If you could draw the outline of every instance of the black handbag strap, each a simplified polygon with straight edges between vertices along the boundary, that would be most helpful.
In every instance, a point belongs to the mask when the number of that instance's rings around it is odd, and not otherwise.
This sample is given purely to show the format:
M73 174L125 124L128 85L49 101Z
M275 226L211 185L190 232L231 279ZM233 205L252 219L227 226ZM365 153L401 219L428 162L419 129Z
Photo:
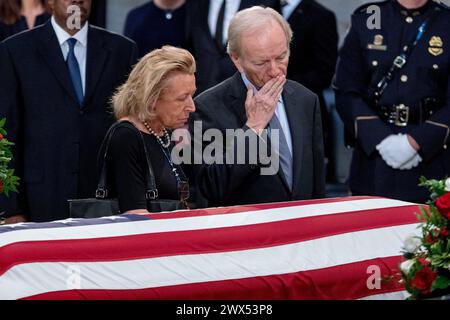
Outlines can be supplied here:
M149 200L154 200L158 198L159 194L156 185L153 167L151 162L144 138L141 131L136 127L133 123L129 122L135 129L139 134L143 147L145 155L147 165L146 184L146 199Z
M418 29L416 35L409 45L403 46L402 50L399 55L396 56L389 70L377 84L374 90L373 94L373 98L376 107L379 103L384 92L388 85L394 77L394 75L404 67L408 61L410 56L414 49L425 34L430 28L432 24L436 19L438 15L442 12L441 8L436 7L428 19L423 22Z
M143 136L141 132L132 122L128 121L121 121L117 122L110 127L103 142L100 150L104 150L102 158L99 161L101 168L100 175L95 197L98 199L104 199L108 197L107 180L107 163L106 159L112 138L117 128L124 125L134 130L139 134L141 142L142 142L146 160L147 168L145 176L146 190L146 200L153 200L157 199L159 195L156 186L153 169L145 142Z

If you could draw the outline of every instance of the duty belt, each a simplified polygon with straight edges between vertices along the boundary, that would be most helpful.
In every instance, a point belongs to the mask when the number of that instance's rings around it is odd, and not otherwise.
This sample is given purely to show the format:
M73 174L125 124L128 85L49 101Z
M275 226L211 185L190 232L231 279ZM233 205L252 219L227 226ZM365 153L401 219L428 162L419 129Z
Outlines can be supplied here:
M417 107L412 108L406 104L390 105L382 105L377 108L377 112L380 118L384 120L389 123L393 124L400 127L404 127L410 124L420 124L424 122L430 118L440 107L437 103L436 99L431 98L427 98L422 101Z

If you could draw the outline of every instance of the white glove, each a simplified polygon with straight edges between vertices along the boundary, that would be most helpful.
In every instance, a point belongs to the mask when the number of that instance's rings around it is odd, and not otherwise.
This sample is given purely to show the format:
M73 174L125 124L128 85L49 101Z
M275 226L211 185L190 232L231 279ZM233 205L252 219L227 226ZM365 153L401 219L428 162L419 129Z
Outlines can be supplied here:
M400 166L399 170L410 170L418 166L423 159L422 160L421 156L417 153L412 159L408 161L404 164L401 166Z
M384 161L391 167L395 169L408 170L418 165L422 159L421 160L420 155L417 159L418 153L409 143L407 135L401 134L396 135L391 135L385 139L378 145L376 147Z

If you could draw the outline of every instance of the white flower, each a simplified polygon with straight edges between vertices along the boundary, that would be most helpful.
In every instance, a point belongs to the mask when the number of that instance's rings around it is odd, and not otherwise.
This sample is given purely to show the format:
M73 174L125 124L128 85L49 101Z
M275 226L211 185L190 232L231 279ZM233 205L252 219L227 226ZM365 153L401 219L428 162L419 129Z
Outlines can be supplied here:
M421 241L417 236L413 235L411 235L405 240L404 245L404 249L407 253L411 253L414 254L419 249L421 245Z
M450 192L450 178L448 178L445 182L445 191Z
M412 260L407 260L401 263L400 266L400 270L405 274L409 274L410 269L412 268L415 263L415 260L414 260L410 259Z

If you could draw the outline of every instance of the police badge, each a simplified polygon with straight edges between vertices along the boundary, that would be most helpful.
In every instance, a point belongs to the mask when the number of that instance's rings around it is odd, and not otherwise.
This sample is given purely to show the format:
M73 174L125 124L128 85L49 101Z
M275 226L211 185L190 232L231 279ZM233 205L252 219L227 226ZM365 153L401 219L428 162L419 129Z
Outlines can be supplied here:
M443 43L442 39L438 36L434 36L430 39L429 44L428 52L432 55L434 56L438 56L440 55L444 52L443 47Z
M386 45L383 45L384 38L383 35L378 34L374 36L373 44L368 44L368 49L375 50L379 50L386 51L387 47Z

